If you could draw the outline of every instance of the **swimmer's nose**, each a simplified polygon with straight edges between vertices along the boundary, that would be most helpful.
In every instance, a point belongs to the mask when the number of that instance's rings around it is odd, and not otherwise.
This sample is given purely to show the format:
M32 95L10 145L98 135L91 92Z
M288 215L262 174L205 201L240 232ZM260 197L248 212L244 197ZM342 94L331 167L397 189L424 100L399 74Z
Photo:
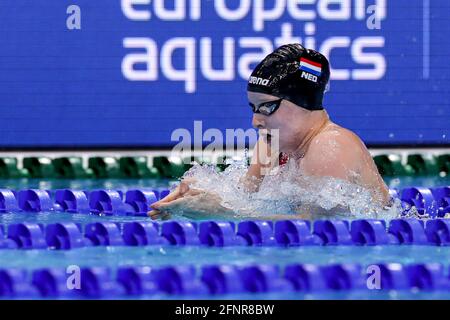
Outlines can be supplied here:
M262 129L265 128L265 122L263 117L265 116L258 114L254 114L252 120L252 124L254 128Z

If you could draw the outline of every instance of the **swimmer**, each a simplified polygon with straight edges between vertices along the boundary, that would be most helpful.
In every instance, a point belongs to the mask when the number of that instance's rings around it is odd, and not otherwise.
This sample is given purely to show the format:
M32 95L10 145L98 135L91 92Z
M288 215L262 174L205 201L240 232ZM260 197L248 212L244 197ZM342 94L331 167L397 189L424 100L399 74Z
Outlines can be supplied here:
M301 44L288 44L280 47L266 57L252 72L247 87L248 102L253 112L252 125L259 130L259 138L253 151L253 158L246 175L240 182L250 192L256 192L267 174L274 167L287 161L296 161L299 176L330 177L350 182L371 191L373 202L381 207L387 206L390 200L388 188L381 177L367 148L355 133L332 122L323 106L323 98L329 84L330 72L329 62L320 52L304 48ZM208 213L212 215L230 213L230 210L222 206L220 197L207 191L190 188L192 181L188 178L181 181L180 185L165 198L151 205L152 209L148 215L153 219L166 219L178 209ZM314 218L315 213L325 213L320 208L298 207L299 215L279 215L269 218L278 219ZM346 211L348 208L336 208L327 213L331 215L340 210Z

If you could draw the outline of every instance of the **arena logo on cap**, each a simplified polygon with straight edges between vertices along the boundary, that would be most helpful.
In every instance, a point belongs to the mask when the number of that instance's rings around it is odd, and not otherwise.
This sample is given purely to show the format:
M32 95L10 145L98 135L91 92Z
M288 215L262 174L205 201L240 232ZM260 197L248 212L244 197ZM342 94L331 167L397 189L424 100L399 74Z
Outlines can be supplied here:
M268 79L264 79L259 77L251 76L249 80L249 83L252 84L267 86L269 84L269 80Z
M305 58L300 58L300 65L299 70L303 71L301 75L301 77L306 79L310 81L317 82L318 78L321 74L321 70L322 66L320 63L309 60Z

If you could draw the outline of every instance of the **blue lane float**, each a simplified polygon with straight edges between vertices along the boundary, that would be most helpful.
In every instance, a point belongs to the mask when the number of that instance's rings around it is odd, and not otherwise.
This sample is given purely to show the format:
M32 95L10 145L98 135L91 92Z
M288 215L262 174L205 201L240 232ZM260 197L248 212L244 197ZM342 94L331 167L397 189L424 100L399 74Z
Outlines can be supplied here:
M49 268L47 269L43 269L37 270L32 273L31 279L31 283L37 290L40 297L49 298L57 297L66 298L74 298L75 291L70 289L79 287L81 284L76 283L77 279L73 278L75 282L71 283L68 278L67 270L62 269L58 268Z
M11 190L5 189L0 189L0 213L16 212L19 211L19 208L16 196Z
M349 222L345 220L320 220L314 222L314 228L313 234L317 235L321 240L323 245L349 245L353 244L351 235L350 230Z
M350 230L351 235L353 243L357 245L367 245L371 246L376 245L380 245L395 244L399 241L394 236L386 232L386 223L382 220L368 219L366 220L357 220L352 222Z
M304 246L325 246L348 245L366 246L385 245L427 245L450 246L450 219L431 219L426 221L410 218L390 220L389 227L384 220L365 219L355 220L350 223L344 220L325 220L315 221L314 228L310 229L310 222L302 220L270 221L243 221L237 224L230 222L206 221L197 223L190 221L172 221L160 223L152 221L124 222L95 222L84 226L71 222L56 223L47 225L32 223L20 223L7 226L0 225L0 249L41 249L68 250L88 246L144 246L155 245L223 247L232 246L279 246L283 247Z
M363 272L361 266L356 264L339 264L337 265L331 265L322 267L322 272L328 289L340 291L349 290L361 290L365 288L366 284L365 277L362 277Z
M153 245L166 244L168 241L164 241L162 237L160 237L159 226L157 223L148 221L150 222L137 222L125 223L123 226L123 238L125 245L130 246L142 246Z
M124 267L119 269L117 273L117 280L124 288L125 294L129 296L144 295L148 295L155 294L159 293L157 285L154 280L154 273L152 273L152 268L144 266L142 267Z
M450 219L437 219L435 220L431 220L427 222L426 227L426 232L429 243L442 246L450 246Z
M57 190L55 193L55 205L59 206L59 210L70 213L78 213L85 214L90 213L90 209L89 204L88 197L86 193L80 190L74 190L65 189L61 190Z
M95 214L112 215L114 214L119 216L126 215L126 212L124 204L122 200L122 195L118 191L114 190L94 190L89 195L89 203L90 211Z
M201 279L206 285L208 287L210 294L220 294L237 293L241 293L245 291L244 285L241 280L241 276L237 267L230 265L214 265L212 266L204 266L201 271L202 272Z
M162 224L161 231L161 236L167 240L169 244L174 245L200 245L200 240L197 231L197 225L195 222L179 221L170 221Z
M424 215L427 214L433 217L437 216L436 200L434 198L432 193L430 189L426 188L416 187L406 188L402 190L401 195L401 200L406 203L410 205L411 207L415 207L420 215Z
M60 211L72 213L107 215L124 215L145 216L150 209L150 205L156 201L163 198L169 194L170 190L166 189L135 189L126 191L120 190L72 190L68 189L58 190L39 190L35 189L19 190L0 189L0 213L12 213L22 211L35 213L53 211ZM414 187L401 190L393 189L389 191L392 198L400 200L406 215L414 206L419 214L432 217L443 217L450 214L450 186L431 188Z
M130 190L126 192L125 200L125 204L127 204L129 209L127 210L127 214L137 216L146 216L150 209L150 205L157 201L156 194L152 191L134 190Z
M201 281L197 276L195 267L191 266L172 266L168 267L164 267L155 271L154 280L159 291L168 294L172 295L195 294L209 294L206 284Z
M401 264L395 263L385 263L387 264L382 264L375 266L373 266L369 272L378 271L374 268L379 268L380 279L379 284L380 288L384 290L406 290L410 287L409 283L410 283L408 275L405 268Z
M28 298L35 296L37 293L36 288L32 286L27 277L27 272L24 270L13 269L11 268L9 269L0 269L0 297L6 297L11 298L15 297Z
M53 202L51 198L51 193L45 190L30 189L28 190L23 190L19 191L17 196L18 202L18 207L23 211L29 212L33 212L52 211L53 209Z
M7 237L14 244L15 248L20 249L46 249L47 245L45 239L44 225L33 223L21 223L19 224L13 224L8 226Z
M238 224L237 235L241 237L246 240L248 246L273 246L277 244L273 231L273 221L245 221Z
M92 246L119 246L124 244L122 235L118 224L111 222L101 222L93 223L86 225L85 230L85 237L90 241Z
M221 295L245 293L273 293L288 292L317 293L333 291L352 292L371 291L375 288L381 290L397 291L416 290L429 292L438 291L446 291L450 289L449 268L441 264L423 264L403 265L395 263L383 263L366 266L355 264L342 264L326 265L296 264L281 266L269 264L259 264L239 266L233 265L210 265L195 267L190 265L161 267L155 268L148 266L133 266L121 267L115 270L105 267L93 267L70 270L80 272L81 277L73 277L73 281L68 278L67 270L55 268L47 268L34 270L0 269L0 298L37 298L35 297L74 299L80 298L101 299L105 298L162 295L190 296L201 295ZM381 281L372 281L371 276L374 272L378 272Z
M327 284L321 268L320 266L309 264L295 264L286 266L284 273L285 278L292 283L295 291L304 292L319 292L323 291L327 289Z
M95 267L91 268L82 268L80 275L80 290L74 291L82 296L93 299L96 299L104 297L119 296L125 295L125 289L113 278L112 273L110 269L105 267Z
M396 240L399 244L420 245L424 245L429 244L427 237L425 233L424 221L417 219L396 219L391 221L389 227L388 232L396 238Z
M240 278L243 284L244 292L258 293L281 292L292 292L294 288L293 284L281 275L280 267L275 265L258 265L256 266L251 266L240 268L239 272L240 274Z
M85 242L81 226L71 222L65 223L59 223L47 225L46 230L46 237L45 235L47 246L50 248L60 250L67 250L71 249L78 248L85 246Z
M278 244L286 246L295 246L314 245L318 245L322 243L320 237L311 233L311 224L309 221L299 220L288 220L284 221L280 221L275 224L274 232L274 236Z
M450 214L450 187L441 187L439 188L435 188L431 189L433 196L436 201L437 215L439 217L443 217L448 214Z
M444 271L444 267L440 264L418 264L418 265L407 266L407 270L409 281L409 285L411 288L415 288L419 290L429 291L440 290L449 290L450 288L449 278L445 275Z
M235 222L217 221L208 221L200 223L199 230L199 239L201 244L208 246L222 247L227 246L235 246L246 245L247 243L244 238L235 234Z

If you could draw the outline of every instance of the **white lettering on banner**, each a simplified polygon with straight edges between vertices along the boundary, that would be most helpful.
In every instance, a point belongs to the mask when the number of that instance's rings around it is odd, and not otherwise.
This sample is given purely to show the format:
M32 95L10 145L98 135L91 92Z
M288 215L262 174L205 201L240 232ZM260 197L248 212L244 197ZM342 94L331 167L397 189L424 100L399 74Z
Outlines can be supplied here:
M184 5L184 0L172 0L176 3L174 3L174 8L175 9L171 10L165 8L165 0L152 0L154 1L155 13L160 19L170 21L180 21L185 19L186 13L185 11L186 9Z
M381 51L385 45L385 38L379 35L373 36L369 34L374 28L370 29L365 22L356 22L365 19L373 24L374 18L378 24L387 17L386 0L274 0L269 2L262 0L213 0L209 1L193 0L121 0L122 12L127 19L140 23L154 19L165 21L183 21L188 31L188 22L201 20L207 6L212 6L208 11L207 20L215 19L224 24L247 19L254 32L264 31L268 25L277 24L281 34L269 38L250 32L241 37L229 37L219 38L205 34L195 37L184 34L180 37L175 35L166 39L138 37L124 37L122 46L128 50L122 61L122 74L129 81L155 81L160 79L160 75L168 80L184 83L184 92L193 93L197 91L198 79L204 78L208 81L233 81L239 78L247 80L256 64L277 47L287 43L302 43L305 47L318 50L331 60L331 80L379 80L385 76L387 66L386 59ZM344 35L322 38L314 20L320 20L340 22L349 21L360 24L368 34L361 37L352 37ZM333 62L333 55L347 56L354 66L344 68ZM303 32L299 35L295 32L299 25ZM304 21L304 24L296 24L291 21ZM372 6L372 10L366 10L368 5Z
M371 64L375 67L372 69L356 69L352 71L352 79L357 80L377 80L382 79L386 71L386 63L385 59L383 55L379 53L364 53L363 50L365 48L380 48L384 47L385 41L384 37L359 37L353 42L352 51L352 55L356 63L363 64Z
M278 19L283 15L286 4L286 0L281 0L275 1L275 6L270 9L265 8L264 4L264 0L254 0L253 21L253 26L255 31L264 31L264 23L267 21L274 21Z
M191 0L190 15L191 20L196 21L201 19L201 1L204 1L202 0Z
M157 64L158 51L156 43L154 40L147 38L125 38L123 41L124 48L140 49L140 51L145 50L145 53L134 53L126 55L122 61L122 73L128 80L135 81L154 81L158 79L158 62ZM147 66L143 70L133 68L137 64L141 64Z
M308 48L315 49L316 47L316 41L314 37L311 36L315 35L316 30L315 25L314 23L305 23L305 35L309 36L304 38L306 39L303 42L305 47Z
M283 23L281 29L281 36L276 38L275 39L275 46L278 47L288 43L298 43L302 40L301 39L300 37L294 37L293 34L293 28L292 24L288 23ZM307 47L312 49L312 47L308 46Z
M324 41L319 51L327 57L331 57L331 50L338 48L347 48L350 46L351 40L349 37L331 37ZM350 80L350 71L347 69L341 69L333 68L330 62L330 71L332 76L332 79L337 80Z
M223 62L224 67L223 70L214 70L212 66L212 56L212 40L209 38L202 38L200 48L201 46L201 55L202 59L200 59L201 69L203 70L203 74L208 80L219 81L232 81L235 77L235 69L234 67L235 63L234 46L235 48L234 38L229 37L224 39Z
M166 1L164 0L153 0L154 13L157 18L168 21L179 21L186 20L187 16L187 9L186 0L172 0L174 3L173 9L167 9L165 5ZM130 20L139 21L146 21L152 19L151 11L147 8L152 4L152 0L121 0L121 6L123 14ZM201 19L201 0L191 0L187 1L190 5L189 6L190 19L194 21Z
M173 38L163 44L160 55L161 59L160 64L161 72L168 80L185 82L185 93L196 93L198 72L206 79L213 81L231 81L235 79L236 65L235 57L236 47L233 38L225 38L223 44L223 70L217 70L212 68L212 52L213 48L211 38L203 37L200 41L200 55L197 59L197 43L195 38ZM373 68L357 69L347 69L330 67L332 80L377 80L383 78L386 72L386 64L385 57L380 53L363 51L367 48L383 48L385 43L384 37L359 37L352 42L349 37L332 37L325 40L318 50L328 57L332 56L334 49L346 50L356 63L367 66L372 64ZM158 49L154 40L147 38L124 38L124 48L140 49L136 52L127 54L122 61L122 72L125 78L131 81L153 81L158 80ZM237 72L242 79L248 79L254 66L266 56L273 51L274 47L270 40L262 37L244 37L239 39L239 47L253 51L242 54L237 61ZM172 62L176 49L183 52L184 64L182 69L176 69ZM200 67L197 71L197 60L200 60ZM137 64L144 67L136 69Z
M311 5L315 4L316 0L288 0L287 2L288 6L288 10L293 19L300 20L315 20L316 18L316 12L310 8L309 10L303 8L304 6Z
M185 81L185 91L188 93L192 93L196 91L196 57L195 50L196 42L195 38L183 38L172 38L164 44L161 50L161 67L167 79L177 81ZM175 69L172 63L172 60L175 50L184 50L185 54L185 58L184 69Z
M323 0L319 2L318 8L318 12L321 18L328 20L349 20L351 17L351 0ZM338 6L338 10L329 8L333 5Z
M248 37L245 37L240 39L239 43L241 48L250 49L257 49L261 51L257 52L254 52L243 54L240 59L238 63L238 70L239 74L242 79L248 79L252 71L252 65L259 63L265 57L273 51L273 46L270 40L265 38L259 37L252 38Z
M236 10L235 8L234 10L228 8L226 4L227 0L218 0L214 1L216 11L219 17L229 21L235 21L244 19L248 14L250 10L251 6L251 1L253 0L241 0L239 1L239 5Z
M265 26L266 22L275 21L279 19L286 14L292 19L302 21L310 21L318 18L331 21L337 21L350 20L352 17L358 20L362 20L366 18L366 14L367 2L375 2L376 11L378 20L384 20L387 14L386 10L387 6L386 0L373 0L369 1L363 0L274 0L269 3L274 4L268 7L264 0L214 0L209 1L195 0L172 0L173 8L171 9L166 8L166 0L121 0L121 6L123 14L130 20L141 21L150 20L152 17L152 8L155 17L161 20L172 21L187 20L200 20L202 15L202 5L208 5L213 4L215 13L218 17L228 21L235 21L253 18L252 25L254 31L263 31ZM231 9L227 3L232 2L234 9ZM238 5L236 8L236 1Z
M129 19L132 20L142 20L140 21L150 20L151 16L151 15L150 11L146 10L138 10L133 6L142 5L149 5L151 0L122 0L121 2L121 6L123 14Z

